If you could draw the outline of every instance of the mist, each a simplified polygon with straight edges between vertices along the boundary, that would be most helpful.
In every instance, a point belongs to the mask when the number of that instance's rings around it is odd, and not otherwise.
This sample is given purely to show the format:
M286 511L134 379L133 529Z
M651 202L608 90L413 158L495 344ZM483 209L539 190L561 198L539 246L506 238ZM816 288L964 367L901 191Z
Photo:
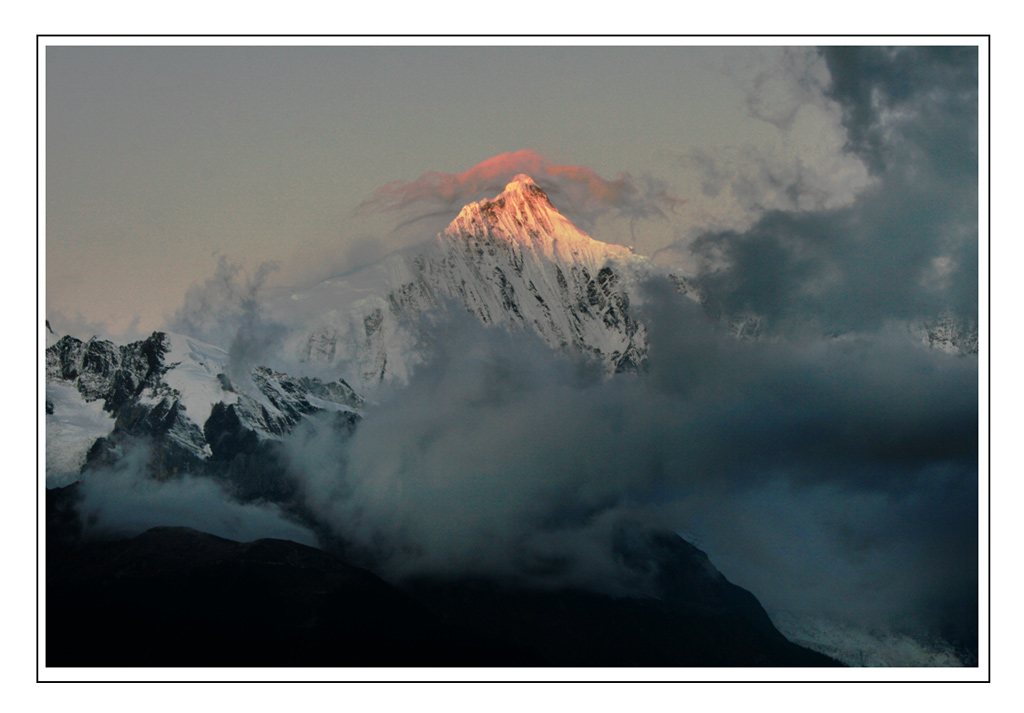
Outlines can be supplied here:
M947 355L915 343L903 329L884 329L852 339L738 340L689 300L650 284L643 313L652 333L649 371L607 378L595 364L555 353L530 334L488 329L461 315L436 326L438 350L401 391L369 407L351 439L342 439L324 422L310 422L285 440L286 462L310 511L388 578L481 575L532 587L577 586L615 593L643 591L644 584L616 558L611 542L618 527L650 527L674 530L695 541L730 580L752 590L769 609L837 619L863 627L897 627L901 630L976 637L977 555L977 357Z
M144 439L129 444L120 458L107 465L86 467L82 472L77 488L78 509L86 538L130 537L157 526L178 526L191 528L229 539L244 542L262 538L278 538L313 546L317 544L316 536L306 527L288 518L277 505L268 503L241 503L235 500L230 491L213 479L187 475L162 481L153 479L151 462L155 452Z

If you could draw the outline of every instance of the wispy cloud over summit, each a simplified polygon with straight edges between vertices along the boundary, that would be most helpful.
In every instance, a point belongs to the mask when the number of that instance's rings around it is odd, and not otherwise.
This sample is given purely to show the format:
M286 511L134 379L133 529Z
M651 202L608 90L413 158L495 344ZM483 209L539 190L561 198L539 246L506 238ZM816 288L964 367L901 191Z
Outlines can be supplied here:
M456 212L466 203L496 194L517 174L526 173L547 191L559 208L571 219L584 227L592 226L597 219L606 215L634 220L653 218L665 219L686 202L672 195L667 184L652 177L637 178L623 171L614 179L606 179L587 166L556 164L533 150L525 149L497 155L481 162L461 173L428 172L411 182L396 180L379 188L357 207L357 213L379 213L394 212L402 216L402 225L407 225L427 218Z

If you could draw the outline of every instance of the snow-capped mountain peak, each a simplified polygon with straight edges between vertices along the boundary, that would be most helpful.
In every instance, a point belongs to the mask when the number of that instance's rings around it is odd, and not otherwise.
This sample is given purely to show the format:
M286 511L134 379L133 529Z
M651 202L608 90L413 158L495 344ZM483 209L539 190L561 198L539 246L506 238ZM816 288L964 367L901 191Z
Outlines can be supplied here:
M518 174L496 198L467 204L439 237L442 242L454 240L500 238L563 264L582 263L591 268L598 267L610 259L631 257L633 253L629 247L596 241L577 227L554 207L544 190L527 174Z
M395 253L374 264L268 304L267 315L276 322L292 326L284 352L307 364L310 371L345 379L363 394L385 381L406 382L415 367L431 357L431 338L421 321L457 304L487 325L534 332L556 350L573 350L594 356L613 371L636 370L646 359L646 333L631 307L631 293L647 261L626 246L598 242L576 226L556 208L542 188L529 175L519 174L495 197L466 204L448 226L418 250Z

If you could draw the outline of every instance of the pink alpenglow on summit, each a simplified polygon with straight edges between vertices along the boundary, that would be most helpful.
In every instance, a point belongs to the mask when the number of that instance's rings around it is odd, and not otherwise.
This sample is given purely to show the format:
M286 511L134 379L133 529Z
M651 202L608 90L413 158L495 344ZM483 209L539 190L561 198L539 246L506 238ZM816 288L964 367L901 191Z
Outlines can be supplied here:
M573 224L553 206L544 190L525 174L519 174L507 185L502 193L493 199L469 203L443 232L442 238L456 239L499 237L532 250L563 265L579 264L598 269L609 259L633 257L633 251L628 247L596 241Z
M384 382L404 383L415 366L429 358L429 348L416 324L421 317L451 303L459 304L483 324L518 331L532 331L555 350L569 350L594 356L611 371L635 370L646 360L646 329L636 316L633 306L639 301L635 286L641 274L654 268L646 258L634 254L630 248L593 239L556 209L543 189L529 176L520 173L495 198L468 203L445 229L421 248L405 250L347 275L332 278L304 292L290 294L270 305L270 313L279 323L306 325L292 332L287 347L293 357L343 377L364 391Z

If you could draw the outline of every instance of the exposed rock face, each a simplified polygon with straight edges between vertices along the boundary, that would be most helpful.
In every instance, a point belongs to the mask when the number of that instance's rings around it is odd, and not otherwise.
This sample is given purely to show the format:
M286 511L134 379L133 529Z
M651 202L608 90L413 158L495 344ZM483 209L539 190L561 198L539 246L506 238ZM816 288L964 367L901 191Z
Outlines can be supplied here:
M269 445L290 431L306 416L330 410L350 429L358 419L363 400L343 381L326 382L316 378L296 377L258 365L252 369L244 389L234 387L225 374L228 354L217 348L182 336L157 332L144 340L121 346L97 338L84 342L67 335L47 349L47 379L55 394L63 398L59 406L51 400L47 408L48 419L59 420L68 401L67 391L73 388L85 403L101 402L103 411L110 413L113 426L87 446L81 465L93 469L114 464L135 444L143 443L152 449L151 475L159 479L191 472L228 477L245 496L286 497L290 492L284 485ZM54 449L60 446L59 439L54 439Z
M196 468L209 454L201 428L187 413L181 401L181 393L167 384L163 377L174 366L165 362L171 344L166 335L158 332L144 340L121 346L95 338L84 342L69 336L63 337L46 351L48 381L72 384L85 402L103 401L102 408L114 417L114 426L110 434L97 440L88 451L85 464L96 466L109 464L121 456L127 441L140 438L151 439L156 445L154 476L165 477ZM55 406L51 415L58 416Z
M47 378L73 382L86 401L104 400L104 409L114 414L128 401L138 396L147 388L155 394L168 394L168 389L162 389L160 378L166 369L162 360L168 349L163 333L155 333L145 340L118 347L112 342L95 338L85 342L70 336L64 336L46 351Z

